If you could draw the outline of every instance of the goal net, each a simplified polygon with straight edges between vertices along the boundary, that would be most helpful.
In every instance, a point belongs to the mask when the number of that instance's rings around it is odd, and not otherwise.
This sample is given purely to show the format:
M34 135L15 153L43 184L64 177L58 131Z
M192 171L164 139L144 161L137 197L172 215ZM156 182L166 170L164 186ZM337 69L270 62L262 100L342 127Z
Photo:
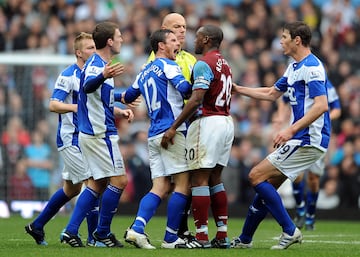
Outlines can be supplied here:
M27 189L23 188L27 184L20 175L14 178L15 173L19 173L17 163L23 156L21 148L28 142L23 133L18 132L14 124L14 117L18 117L29 137L34 130L43 130L44 134L48 133L45 140L51 147L54 159L54 169L56 169L58 160L56 147L55 143L57 122L58 116L48 111L48 104L54 85L56 79L60 72L67 66L75 62L75 56L71 55L53 55L41 53L0 53L0 131L1 135L0 182L0 200L9 203L14 200L22 200L30 198L35 198L30 200L38 200L35 193L32 197ZM56 183L61 182L61 178L56 179L51 173L52 181L48 188L60 186ZM20 142L13 142L14 133ZM49 197L45 192L44 198Z

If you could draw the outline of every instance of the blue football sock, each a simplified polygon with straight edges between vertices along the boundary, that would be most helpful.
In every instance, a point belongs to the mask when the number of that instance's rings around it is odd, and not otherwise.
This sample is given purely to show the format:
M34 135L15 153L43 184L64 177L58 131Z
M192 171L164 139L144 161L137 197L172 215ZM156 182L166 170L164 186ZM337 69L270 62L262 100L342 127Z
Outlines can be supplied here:
M79 227L89 211L93 209L97 203L98 202L99 194L87 187L85 189L80 195L77 201L69 222L65 230L72 234L77 235L78 233Z
M183 234L189 230L188 225L188 217L190 213L191 204L192 202L192 198L190 197L187 198L187 203L184 209L184 211L182 215L181 221L179 226L178 235L182 235Z
M112 219L114 215L117 211L119 200L123 191L123 190L116 187L112 185L108 185L102 196L101 205L99 215L99 222L97 228L97 234L102 238L106 237L110 232L110 227Z
M316 205L318 197L318 192L313 193L309 191L308 193L307 191L307 203L306 220L306 224L313 224L314 222L315 215L316 209Z
M243 227L242 233L239 237L242 243L250 243L252 240L254 234L258 226L261 222L266 216L268 212L268 211L262 200L259 196L260 195L256 194L253 201L252 205L250 205Z
M161 202L161 198L157 195L151 192L149 192L142 198L139 205L139 209L137 213L137 216L131 228L135 231L142 234L144 233L145 226L155 213L157 209Z
M296 228L283 204L279 194L273 186L268 182L264 181L255 186L255 190L264 201L266 206L271 214L282 227L284 232L292 236Z
M61 188L55 192L52 196L47 204L43 210L35 220L34 219L33 226L37 229L42 229L46 225L49 220L55 216L62 206L64 206L71 198L68 197L64 192L63 188Z
M178 192L174 192L168 202L167 211L167 225L165 234L164 239L165 242L171 243L177 240L178 236L177 235L178 230L183 216L184 210L188 201L188 197L185 195Z
M297 214L301 216L305 214L305 208L304 193L305 183L304 179L298 183L294 183L292 184L293 188L293 194L295 199L296 205L296 210Z
M99 198L98 198L94 208L88 212L86 216L88 231L88 239L89 243L93 238L92 234L96 229L98 224L99 210Z

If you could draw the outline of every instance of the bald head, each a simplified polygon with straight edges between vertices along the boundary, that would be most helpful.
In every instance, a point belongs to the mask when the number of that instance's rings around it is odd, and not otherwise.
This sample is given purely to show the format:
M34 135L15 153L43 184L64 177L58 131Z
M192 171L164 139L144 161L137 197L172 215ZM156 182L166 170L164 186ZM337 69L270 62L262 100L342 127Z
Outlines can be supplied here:
M171 14L167 14L163 19L162 26L167 27L172 25L170 24L176 23L174 22L181 24L186 24L185 19L181 14L177 13L169 13Z
M186 27L186 23L185 19L181 14L177 13L170 13L165 16L162 23L162 29L167 29L172 30L175 34L177 38L181 45L182 46L184 45L185 41Z

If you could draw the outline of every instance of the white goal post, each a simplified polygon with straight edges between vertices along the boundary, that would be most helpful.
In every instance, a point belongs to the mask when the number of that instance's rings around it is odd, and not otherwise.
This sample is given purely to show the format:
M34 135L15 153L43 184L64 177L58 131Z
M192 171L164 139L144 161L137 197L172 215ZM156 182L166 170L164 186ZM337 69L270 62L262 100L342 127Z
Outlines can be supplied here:
M0 64L11 65L18 65L35 66L39 65L54 66L58 66L69 65L75 62L76 60L74 55L58 55L54 54L34 53L26 53L20 52L22 53L0 53Z

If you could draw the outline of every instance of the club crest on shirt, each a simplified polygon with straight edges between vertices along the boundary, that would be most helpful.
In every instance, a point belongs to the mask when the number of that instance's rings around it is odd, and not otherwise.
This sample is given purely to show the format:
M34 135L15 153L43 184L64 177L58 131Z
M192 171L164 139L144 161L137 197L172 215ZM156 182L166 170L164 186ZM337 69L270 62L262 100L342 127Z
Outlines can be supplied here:
M66 88L65 83L66 85L67 79L64 77L60 77L62 78L59 78L57 85L57 87L62 88Z
M90 66L88 72L89 76L90 74L93 75L91 74L97 75L101 72L99 72L100 69L99 68L94 66Z
M319 71L311 71L310 74L310 79L312 80L316 79L320 79L321 75Z

